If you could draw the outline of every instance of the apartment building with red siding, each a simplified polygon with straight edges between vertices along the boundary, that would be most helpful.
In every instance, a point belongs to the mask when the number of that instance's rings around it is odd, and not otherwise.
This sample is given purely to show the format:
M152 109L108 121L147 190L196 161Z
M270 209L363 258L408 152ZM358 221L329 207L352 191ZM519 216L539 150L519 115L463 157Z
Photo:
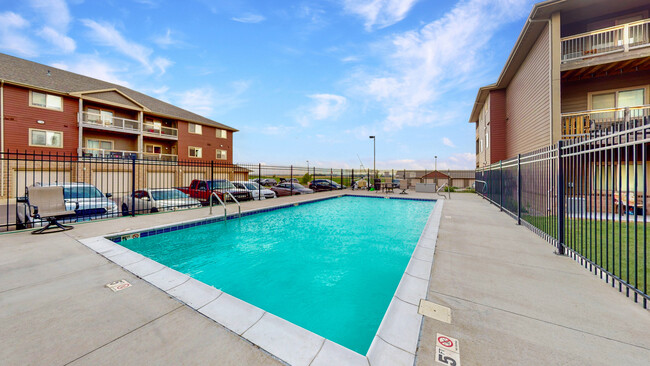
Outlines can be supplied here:
M0 53L0 151L26 151L40 153L61 153L90 157L129 158L135 155L139 158L166 161L190 160L205 161L213 160L231 164L233 160L233 134L236 129L125 87Z

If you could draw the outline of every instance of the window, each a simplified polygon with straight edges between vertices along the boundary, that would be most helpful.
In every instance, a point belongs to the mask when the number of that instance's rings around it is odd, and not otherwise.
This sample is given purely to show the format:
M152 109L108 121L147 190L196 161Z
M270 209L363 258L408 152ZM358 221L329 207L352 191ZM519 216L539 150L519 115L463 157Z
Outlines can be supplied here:
M106 124L113 124L113 112L108 110L102 110L95 108L86 108L86 121L95 123Z
M87 139L86 142L86 147L90 149L105 150L113 150L114 145L113 141L107 140Z
M51 109L62 111L63 110L62 101L62 97L54 95L32 91L31 94L31 105L34 106Z
M30 129L30 137L29 146L35 146L52 147L59 148L63 147L63 133L58 131L50 131L44 130Z
M217 149L216 152L216 159L221 160L226 160L227 158L227 152L228 151L224 150Z
M222 129L216 129L216 137L219 138L227 138L227 131Z
M160 145L149 144L145 144L145 152L148 153L161 154L162 152L162 146Z
M194 134L202 134L202 126L197 124L189 123L188 126L188 132Z
M145 118L145 129L149 132L159 132L161 131L162 123L160 120L158 120L150 118Z
M190 145L189 150L189 157L200 158L202 157L202 148L198 147L191 147Z
M632 89L619 90L595 94L591 94L591 109L597 110L600 109L609 109L641 106L645 104L646 96L646 88L636 88ZM603 119L624 118L624 111L593 113L593 119ZM631 117L640 116L641 110L631 110Z

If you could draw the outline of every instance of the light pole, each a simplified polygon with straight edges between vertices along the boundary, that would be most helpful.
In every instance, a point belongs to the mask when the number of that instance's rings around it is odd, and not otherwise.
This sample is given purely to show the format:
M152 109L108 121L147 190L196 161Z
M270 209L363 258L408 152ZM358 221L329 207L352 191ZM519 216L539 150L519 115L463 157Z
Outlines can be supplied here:
M437 156L434 156L434 170L437 171Z
M307 164L307 172L309 175L309 162L310 161L306 160Z
M376 140L375 136L369 136L370 139L373 139L373 183L374 185L374 180L376 177Z

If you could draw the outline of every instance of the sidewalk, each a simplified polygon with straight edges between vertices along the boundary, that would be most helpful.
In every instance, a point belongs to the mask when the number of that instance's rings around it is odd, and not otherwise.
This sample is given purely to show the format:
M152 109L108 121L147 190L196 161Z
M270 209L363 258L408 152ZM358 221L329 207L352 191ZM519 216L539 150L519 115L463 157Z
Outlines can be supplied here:
M466 365L646 365L650 362L650 313L569 258L553 255L554 247L524 227L518 226L513 219L488 202L473 194L452 194L452 199L445 202L435 254L432 274L427 300L451 308L451 324L424 317L416 361L417 365L436 365L436 334L440 333L459 340L461 364Z

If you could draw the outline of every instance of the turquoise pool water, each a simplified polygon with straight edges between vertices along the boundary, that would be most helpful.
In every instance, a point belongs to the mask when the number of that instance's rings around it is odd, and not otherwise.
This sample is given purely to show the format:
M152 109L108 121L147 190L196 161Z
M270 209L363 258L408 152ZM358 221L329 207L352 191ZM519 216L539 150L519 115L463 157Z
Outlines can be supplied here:
M430 201L368 198L346 196L272 211L221 222L121 242L120 244L192 277L364 355L367 351L403 274L434 204Z

